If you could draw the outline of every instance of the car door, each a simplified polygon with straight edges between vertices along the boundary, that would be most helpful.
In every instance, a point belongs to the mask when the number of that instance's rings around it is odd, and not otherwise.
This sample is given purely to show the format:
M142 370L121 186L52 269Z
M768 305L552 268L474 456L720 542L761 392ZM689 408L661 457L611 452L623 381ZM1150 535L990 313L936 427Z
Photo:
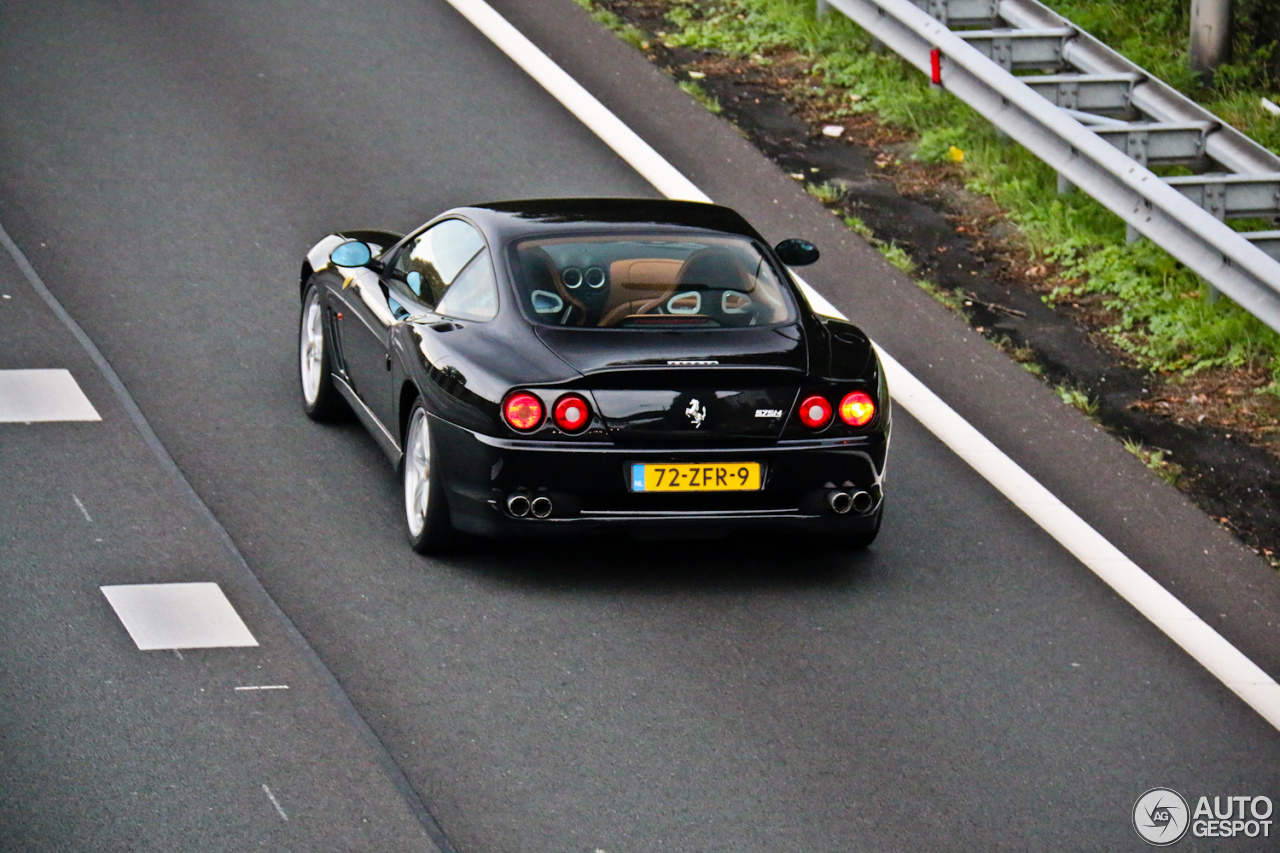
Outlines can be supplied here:
M392 385L391 339L393 327L408 317L432 311L471 260L484 249L484 242L477 230L463 220L449 219L436 224L409 238L387 260L379 275L363 268L352 275L338 294L343 305L338 322L342 353L349 379L360 399L391 435L395 435L395 395Z
M391 326L397 321L386 285L374 271L362 268L348 271L344 286L334 292L341 305L334 315L346 377L356 394L372 414L387 428L394 422L391 417L391 394L388 367L388 349Z
M467 327L474 321L483 321L496 315L497 302L496 283L483 238L475 228L462 220L449 218L408 240L384 273L391 295L393 312L404 318L415 315L423 321L415 335L430 363L432 377L457 377L453 350L468 336ZM424 389L435 402L432 407L436 412L449 407L444 389Z

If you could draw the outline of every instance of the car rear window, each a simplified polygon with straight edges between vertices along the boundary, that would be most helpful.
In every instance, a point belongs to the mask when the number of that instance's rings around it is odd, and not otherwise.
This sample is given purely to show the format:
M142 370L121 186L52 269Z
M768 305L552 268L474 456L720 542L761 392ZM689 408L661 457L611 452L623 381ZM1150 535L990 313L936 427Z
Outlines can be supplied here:
M758 246L745 239L715 236L611 234L530 239L514 243L512 261L520 304L526 315L535 322L551 326L622 329L654 329L768 326L793 318L792 302Z

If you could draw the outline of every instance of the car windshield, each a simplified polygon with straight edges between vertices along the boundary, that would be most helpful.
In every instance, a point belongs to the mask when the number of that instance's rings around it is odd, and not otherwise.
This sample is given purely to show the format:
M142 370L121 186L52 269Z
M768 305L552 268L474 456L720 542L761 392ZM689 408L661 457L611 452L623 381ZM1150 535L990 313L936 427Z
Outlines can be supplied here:
M516 242L511 253L520 305L528 317L544 325L587 328L652 329L766 326L792 319L791 301L759 248L748 239L706 235L607 235L539 238Z

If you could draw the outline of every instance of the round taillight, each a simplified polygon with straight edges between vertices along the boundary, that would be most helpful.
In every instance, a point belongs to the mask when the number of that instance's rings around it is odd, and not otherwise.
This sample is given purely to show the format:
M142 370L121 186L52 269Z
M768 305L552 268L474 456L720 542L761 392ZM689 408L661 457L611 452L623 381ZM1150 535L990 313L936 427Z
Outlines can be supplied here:
M840 416L843 421L850 426L859 427L863 426L870 422L875 415L876 407L870 396L864 392L856 391L848 394L843 398L840 407Z
M820 395L813 395L804 399L800 407L799 416L802 423L807 427L814 429L823 427L831 420L832 410L830 403Z
M576 432L586 427L590 420L590 409L585 399L575 393L563 396L556 403L553 410L553 416L556 423L560 428L568 432Z
M536 396L527 392L517 392L508 396L503 405L503 415L508 424L516 430L525 431L533 430L541 424L544 412L542 403Z

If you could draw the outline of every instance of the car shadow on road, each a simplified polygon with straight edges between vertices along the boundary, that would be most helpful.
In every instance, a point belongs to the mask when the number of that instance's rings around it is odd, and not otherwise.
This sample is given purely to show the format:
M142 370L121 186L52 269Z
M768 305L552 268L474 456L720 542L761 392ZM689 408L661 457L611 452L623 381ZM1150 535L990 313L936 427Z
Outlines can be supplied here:
M471 573L499 584L548 590L569 589L588 591L739 591L757 589L847 589L874 584L886 571L886 564L873 547L856 551L834 541L805 541L796 536L750 536L700 540L640 540L614 536L555 541L465 538L442 562L460 571Z

